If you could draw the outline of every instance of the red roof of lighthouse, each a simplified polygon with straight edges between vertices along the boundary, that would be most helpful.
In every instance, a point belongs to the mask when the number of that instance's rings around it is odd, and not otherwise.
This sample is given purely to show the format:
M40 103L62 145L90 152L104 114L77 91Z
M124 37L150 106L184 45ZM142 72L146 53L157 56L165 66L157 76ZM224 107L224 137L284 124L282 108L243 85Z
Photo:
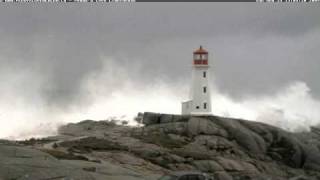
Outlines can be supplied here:
M194 50L194 54L208 54L208 52L204 49L203 49L201 45L200 48L195 51Z

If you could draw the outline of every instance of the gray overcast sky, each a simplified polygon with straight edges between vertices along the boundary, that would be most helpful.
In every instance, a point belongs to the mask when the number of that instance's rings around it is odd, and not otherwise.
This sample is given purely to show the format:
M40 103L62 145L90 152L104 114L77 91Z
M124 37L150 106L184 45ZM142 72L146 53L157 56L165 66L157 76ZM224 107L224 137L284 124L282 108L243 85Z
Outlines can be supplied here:
M16 93L28 102L32 103L36 97L47 104L62 108L88 101L86 94L80 87L87 76L95 72L102 71L105 61L114 61L112 69L124 68L131 80L139 86L148 86L161 79L170 85L178 81L185 82L190 78L190 63L192 56L192 51L201 44L210 52L210 61L217 86L220 90L235 98L256 94L268 94L293 81L303 81L310 87L312 96L320 98L320 82L318 78L320 74L319 50L320 44L320 3L303 4L240 3L138 3L130 4L120 3L113 4L2 4L0 8L0 74L2 82L0 86L0 92L5 92L11 84L3 81L13 82L18 75L23 78L23 84L12 87ZM120 88L123 82L119 80L114 86ZM112 93L116 88L109 87L107 93ZM112 78L117 79L116 75Z

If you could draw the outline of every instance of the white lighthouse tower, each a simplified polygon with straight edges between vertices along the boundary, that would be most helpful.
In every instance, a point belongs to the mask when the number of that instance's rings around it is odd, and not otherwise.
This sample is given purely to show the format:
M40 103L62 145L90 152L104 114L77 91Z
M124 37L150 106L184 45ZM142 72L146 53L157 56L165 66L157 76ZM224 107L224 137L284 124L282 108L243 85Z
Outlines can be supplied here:
M184 102L182 102L182 114L201 115L210 115L211 113L211 100L209 84L209 71L208 56L208 52L202 48L202 46L200 46L200 48L197 50L193 52L192 78L191 90L190 91L189 100Z

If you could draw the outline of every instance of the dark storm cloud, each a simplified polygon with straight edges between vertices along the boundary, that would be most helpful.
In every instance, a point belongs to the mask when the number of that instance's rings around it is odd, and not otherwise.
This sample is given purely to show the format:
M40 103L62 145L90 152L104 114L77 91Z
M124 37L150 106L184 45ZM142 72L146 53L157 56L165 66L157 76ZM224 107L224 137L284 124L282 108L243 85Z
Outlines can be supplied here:
M48 104L63 107L81 102L86 99L86 92L82 92L81 86L84 80L89 74L102 70L103 62L113 59L115 64L114 68L120 67L125 68L135 83L146 86L156 82L159 77L164 78L167 83L174 83L178 80L185 81L189 78L189 65L192 51L202 43L209 51L215 78L220 89L235 97L240 97L247 94L268 93L289 82L298 80L306 82L311 89L314 96L320 96L320 84L318 80L320 67L318 62L320 41L320 11L316 5L296 4L207 4L203 3L199 4L192 3L180 4L173 3L163 4L152 3L142 4L105 4L93 5L75 4L71 5L49 4L36 5L26 4L16 5L6 4L0 7L0 69L11 69L11 73L19 73L19 69L28 69L42 77L44 82L39 93ZM132 70L132 66L138 64L144 69L138 73ZM111 87L109 93L115 90Z

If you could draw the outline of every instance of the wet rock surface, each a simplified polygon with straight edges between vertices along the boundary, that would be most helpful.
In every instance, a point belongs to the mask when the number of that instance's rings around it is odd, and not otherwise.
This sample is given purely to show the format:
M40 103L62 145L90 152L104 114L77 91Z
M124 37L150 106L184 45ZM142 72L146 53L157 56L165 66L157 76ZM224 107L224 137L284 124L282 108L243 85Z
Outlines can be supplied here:
M60 128L58 136L17 142L5 141L0 141L0 179L100 179L117 180L156 179L163 174L173 171L188 170L198 170L208 173L218 180L247 179L275 180L320 179L320 129L313 127L310 132L296 133L291 133L272 126L257 122L213 116L186 116L145 113L143 119L145 126L141 127L133 127L117 125L111 122L86 120L79 123L66 125Z

